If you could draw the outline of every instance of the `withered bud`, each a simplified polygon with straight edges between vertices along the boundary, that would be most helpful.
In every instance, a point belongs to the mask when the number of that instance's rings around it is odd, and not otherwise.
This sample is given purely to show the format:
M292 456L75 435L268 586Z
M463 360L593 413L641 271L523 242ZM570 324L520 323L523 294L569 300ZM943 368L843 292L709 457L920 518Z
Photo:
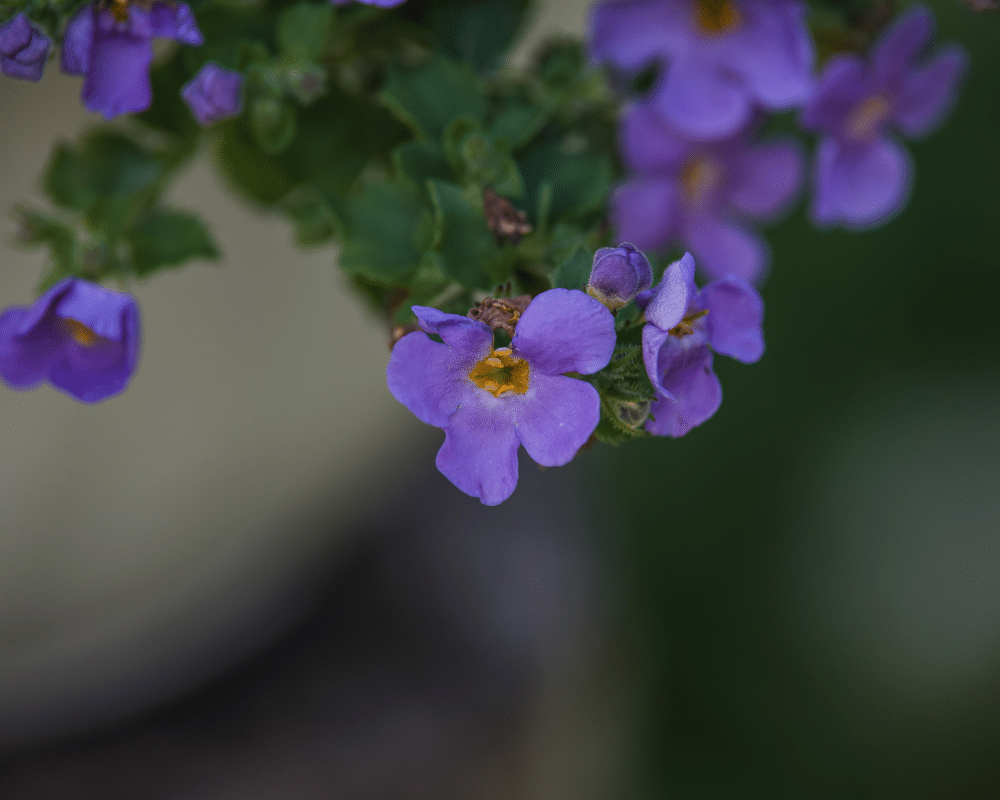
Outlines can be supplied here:
M507 298L486 297L468 312L467 316L473 319L481 321L487 325L493 330L503 329L509 336L513 337L517 322L532 300L531 295L522 295L517 297Z
M419 326L413 322L409 324L395 324L390 326L389 333L389 349L390 353L398 341L410 333L415 332L420 330Z
M493 234L498 244L506 242L516 245L524 235L531 233L533 227L527 220L527 215L522 211L516 208L505 198L498 195L489 187L485 187L483 191L483 203L484 215L489 229Z

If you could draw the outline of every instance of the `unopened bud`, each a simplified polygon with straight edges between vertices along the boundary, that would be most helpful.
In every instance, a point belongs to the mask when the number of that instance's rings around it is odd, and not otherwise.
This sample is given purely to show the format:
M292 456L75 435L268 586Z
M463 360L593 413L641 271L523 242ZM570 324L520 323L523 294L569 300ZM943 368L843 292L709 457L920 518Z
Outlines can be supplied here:
M595 254L593 266L586 292L614 312L628 303L640 292L649 288L652 283L652 271L649 263L644 254L631 244L623 243L616 247L600 248Z

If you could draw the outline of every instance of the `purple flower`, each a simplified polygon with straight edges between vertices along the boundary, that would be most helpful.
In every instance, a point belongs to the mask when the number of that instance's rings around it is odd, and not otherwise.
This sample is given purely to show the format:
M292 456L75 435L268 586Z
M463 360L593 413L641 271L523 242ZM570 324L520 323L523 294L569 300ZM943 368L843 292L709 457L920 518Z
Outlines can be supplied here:
M912 138L927 134L951 108L967 58L958 46L947 48L925 63L919 63L917 58L932 34L933 18L927 8L917 7L902 15L874 46L868 63L853 55L834 55L827 63L813 97L800 116L803 127L821 132L813 176L814 188L812 215L816 225L827 226L839 223L856 228L868 227L885 221L905 205L911 183L912 167L908 153L888 132L893 128Z
M242 111L242 75L218 66L213 63L206 63L193 78L182 88L181 95L200 125L205 126L219 120L239 115Z
M633 245L627 242L615 247L599 248L595 254L593 265L587 287L587 293L613 311L623 307L640 292L650 288L652 281L652 271L649 263L644 254Z
M70 277L54 285L29 307L12 307L0 314L0 376L13 389L32 389L46 378L55 387L83 402L98 402L122 391L137 367L140 336L139 308L131 295L109 290L93 283Z
M678 241L695 254L700 265L714 278L733 273L755 283L763 277L769 258L766 244L743 220L771 220L785 210L802 186L804 158L799 144L790 140L776 140L753 144L745 131L731 138L715 142L698 143L680 137L662 123L648 104L633 106L622 120L620 135L623 158L635 175L616 190L611 203L611 214L618 236L647 251Z
M553 467L568 463L593 432L600 418L599 393L588 383L563 375L568 372L590 374L608 365L616 340L613 317L605 307L578 290L554 289L539 294L519 317L510 348L494 348L491 328L479 321L421 306L412 307L424 332L438 334L444 343L434 342L423 332L409 333L395 345L386 372L390 393L422 421L444 429L447 438L435 458L438 469L461 490L488 505L498 505L514 491L518 476L517 451L520 443L537 463Z
M406 0L355 0L360 3L385 8L391 8L402 4ZM335 5L345 5L353 0L330 0L331 3Z
M663 67L650 101L661 118L685 136L698 139L714 139L734 134L748 123L755 105L771 110L792 108L805 102L811 89L814 54L805 21L806 7L796 0L608 0L597 5L591 18L590 47L594 60L607 61L624 70L636 72L656 62Z
M85 76L82 93L83 102L89 111L101 113L107 119L126 113L144 111L152 103L152 89L148 72L153 57L152 38L171 38L188 45L201 45L203 40L191 9L186 3L173 3L154 1L147 10L137 5L115 3L111 8L88 5L81 9L68 23L62 47L61 64L66 73Z
M712 282L699 292L694 283L695 261L689 252L668 267L659 286L636 299L644 306L647 322L642 331L643 358L649 376L659 395L650 408L651 419L645 425L651 434L680 437L712 416L721 404L721 386L712 366L713 350L746 363L756 362L763 355L764 345L762 330L763 304L759 294L745 281L734 274Z
M37 82L41 78L51 45L49 37L31 25L24 13L19 14L0 25L0 72L9 76Z

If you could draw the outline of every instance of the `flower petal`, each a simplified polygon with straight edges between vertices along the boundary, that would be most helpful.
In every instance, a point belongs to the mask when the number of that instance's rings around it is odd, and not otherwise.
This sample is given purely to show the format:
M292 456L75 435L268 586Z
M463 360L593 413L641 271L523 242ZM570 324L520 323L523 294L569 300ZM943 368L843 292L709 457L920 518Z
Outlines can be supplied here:
M662 383L662 374L659 367L659 354L661 349L670 337L669 333L655 325L648 324L643 327L642 338L643 358L648 377L657 391L665 395L669 395Z
M71 18L67 25L61 46L60 60L62 69L69 74L78 75L85 75L88 69L95 28L95 24L93 6L88 5L83 7L78 13Z
M417 316L420 327L426 332L439 335L445 344L455 349L463 363L470 359L472 364L487 356L492 351L493 334L490 328L480 321L459 315L446 313L432 307L412 306L413 313Z
M483 398L496 399L486 393L475 393L452 415L445 430L446 438L436 457L436 467L458 488L470 496L479 497L484 505L496 505L508 498L516 486L518 474L517 452L518 440L510 415L498 414L496 404L483 402Z
M802 111L800 121L803 128L831 133L837 132L843 123L845 116L865 97L871 94L875 88L872 79L862 62L856 55L836 54L827 61L811 98Z
M734 222L725 220L707 212L690 217L686 222L683 233L685 239L701 268L710 276L720 278L732 273L752 283L757 283L763 278L769 259L769 253L766 243L752 231Z
M589 49L593 59L600 62L609 62L622 69L635 71L643 68L652 62L661 60L687 36L687 21L673 9L664 9L665 3L652 3L647 0L623 0L619 2L601 3L596 5L590 17Z
M702 299L708 311L705 321L709 342L715 351L732 357L744 363L753 363L760 359L764 351L764 342L762 330L763 302L756 290L744 280L735 276L729 276L724 279L715 281L703 288L701 293Z
M53 362L59 358L67 345L68 335L59 329L54 318L50 317L43 321L38 320L32 325L26 325L34 308L13 307L0 314L0 378L11 387L17 389L33 389L46 377Z
M656 293L645 309L646 320L663 330L670 330L681 322L697 292L694 282L695 263L691 253L685 253L681 259L669 265L665 271Z
M596 389L584 381L559 375L553 376L535 373L531 378L531 389L521 398L511 398L518 401L515 411L517 437L532 459L544 466L560 466L569 462L592 434L600 419L600 398Z
M108 27L98 24L93 40L82 96L88 110L101 113L107 120L124 113L139 112L148 108L152 100L152 90L148 72L153 56L153 50L149 39L114 26Z
M663 246L677 233L681 209L681 202L676 183L673 179L653 176L640 176L620 185L611 198L611 215L619 240L631 242L641 250L655 250Z
M731 73L720 70L708 59L691 56L675 59L669 66L654 93L651 101L662 118L680 133L693 139L716 139L735 134L749 122L752 110L750 98L746 90Z
M670 395L653 402L650 410L652 419L647 422L645 427L651 434L679 437L711 417L719 407L722 398L721 385L712 368L712 352L705 343L685 344L691 337L679 340L671 336L660 350L660 370L663 375L662 383Z
M801 188L804 175L804 154L800 143L790 140L763 143L749 148L735 158L732 168L734 173L728 193L728 200L737 209L752 218L772 218L786 210Z
M616 341L614 318L606 307L581 291L557 288L542 293L535 297L517 323L511 346L520 356L528 360L532 370L547 375L557 375L569 372L588 374L598 371L609 363Z
M912 168L908 153L898 144L888 139L877 139L865 146L846 146L833 139L823 139L819 145L814 174L815 188L812 213L815 224L822 227L840 222L849 227L864 228L879 225L902 209L907 199L911 182Z
M624 162L632 169L640 171L674 171L684 163L694 149L691 142L676 135L663 121L650 103L632 104L624 111L619 130L620 148Z
M203 42L203 36L198 28L196 19L189 5L185 3L171 4L164 2L155 2L151 8L150 13L150 22L153 36L159 38L170 38L182 43L194 46L200 46Z
M943 51L927 64L907 75L893 104L892 118L903 132L912 137L924 136L937 125L950 110L956 98L958 86L967 66L968 59L964 51L956 46Z
M880 84L887 87L894 87L910 69L911 65L932 34L934 23L932 14L926 7L917 6L902 14L882 36L875 45L871 57L873 70Z
M434 342L423 332L413 332L405 336L394 345L386 371L387 386L392 395L421 421L439 427L447 427L449 418L476 388L467 377L468 371L452 348L445 344Z

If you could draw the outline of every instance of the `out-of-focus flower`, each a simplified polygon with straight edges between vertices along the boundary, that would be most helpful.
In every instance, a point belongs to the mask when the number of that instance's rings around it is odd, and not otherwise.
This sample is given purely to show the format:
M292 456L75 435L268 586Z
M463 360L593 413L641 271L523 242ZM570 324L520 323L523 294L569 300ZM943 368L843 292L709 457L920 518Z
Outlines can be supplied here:
M243 79L240 73L222 68L213 63L206 63L198 72L181 90L181 95L200 125L205 126L217 121L239 115L242 111L242 89Z
M685 136L698 139L714 139L732 135L747 124L756 105L771 110L794 108L807 100L812 84L813 46L805 21L806 6L796 0L607 0L596 6L591 17L590 49L595 61L608 62L626 71L637 72L656 62L663 68L649 101L663 120Z
M130 295L109 290L93 283L70 277L54 285L30 306L9 308L0 315L0 377L14 389L31 389L46 379L56 388L83 402L98 402L118 393L125 388L137 366L140 340L140 322L138 305Z
M363 4L386 8L396 7L407 0L330 0L331 3L335 5L344 5L351 2L358 2Z
M752 143L748 131L718 142L696 142L680 137L664 125L649 105L632 106L622 121L620 134L623 159L635 175L617 189L612 199L611 213L618 236L647 251L678 241L694 253L699 264L714 278L733 273L750 282L760 281L768 264L768 250L766 244L743 220L771 220L788 208L802 185L805 160L800 146L791 139Z
M812 215L816 225L827 226L839 223L858 229L881 223L904 207L911 183L912 167L908 152L889 133L893 128L910 137L922 137L937 125L951 107L967 58L958 46L947 47L926 63L917 59L933 33L933 15L925 7L915 7L900 17L874 46L868 63L853 55L835 55L828 62L820 78L814 95L801 114L802 127L821 132L813 174L814 188Z
M613 317L605 307L579 290L555 289L538 294L519 318L510 347L493 348L493 332L484 322L422 306L412 307L424 332L409 333L395 345L386 372L390 393L422 421L444 429L447 438L435 458L438 469L461 490L488 505L498 505L513 492L518 478L517 449L522 444L532 459L545 466L560 466L570 461L596 428L600 414L599 393L589 383L566 376L567 371L590 375L609 363L616 341ZM439 335L442 343L431 340L426 333Z
M644 306L647 323L642 330L643 357L647 372L659 395L650 408L650 418L645 427L651 434L679 437L711 417L721 404L721 385L713 369L713 350L746 363L756 362L763 355L764 343L762 331L763 303L758 293L745 281L734 274L712 282L699 292L694 282L695 261L689 252L668 267L659 286L636 299Z
M83 7L68 23L62 46L61 65L68 74L85 75L81 98L89 111L101 113L107 119L126 113L140 112L148 108L152 101L152 89L149 76L149 68L153 57L152 38L170 38L188 45L202 45L203 38L190 7L185 3L175 3L156 0L148 7L123 0L118 0L107 7L93 4Z
M644 254L633 245L627 242L614 247L599 248L595 254L593 265L586 292L613 311L620 309L628 303L639 293L649 288L652 283L652 271L649 263Z
M51 45L49 37L31 25L24 13L20 13L0 25L0 73L10 76L37 82L41 78Z

